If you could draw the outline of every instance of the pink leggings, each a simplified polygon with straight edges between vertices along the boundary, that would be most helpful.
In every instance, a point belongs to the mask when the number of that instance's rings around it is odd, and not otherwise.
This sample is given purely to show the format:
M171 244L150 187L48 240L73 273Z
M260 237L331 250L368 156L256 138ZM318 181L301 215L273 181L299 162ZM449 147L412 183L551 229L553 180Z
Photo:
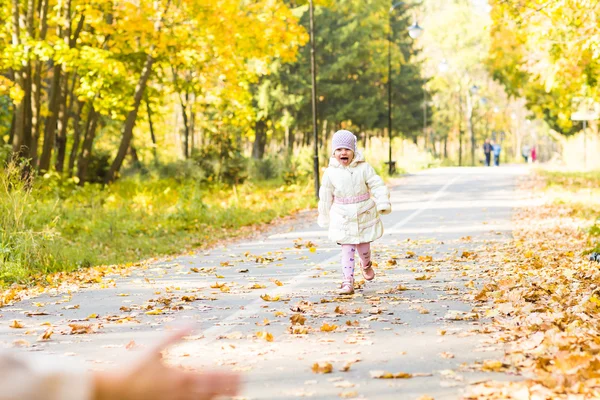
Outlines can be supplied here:
M358 244L342 244L342 269L344 277L344 280L354 280L355 252L358 249L358 254L362 262L363 266L368 264L371 260L370 243L362 243Z

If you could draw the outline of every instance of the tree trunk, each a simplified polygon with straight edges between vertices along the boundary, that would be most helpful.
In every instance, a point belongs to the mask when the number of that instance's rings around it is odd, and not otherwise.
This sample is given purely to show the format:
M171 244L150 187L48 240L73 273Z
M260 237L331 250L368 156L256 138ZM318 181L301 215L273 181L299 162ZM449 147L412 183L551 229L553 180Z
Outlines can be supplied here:
M26 109L31 107L31 81L27 69L28 63L23 63L22 68L14 71L15 82L26 92L24 96L15 107L15 112L14 130L12 144L12 150L15 157L29 159L31 150L31 126L28 122L28 117L31 111ZM19 4L19 0L12 0L12 44L19 47L21 43L21 26Z
M64 162L66 153L67 137L67 131L73 100L73 94L75 82L77 77L74 74L73 81L73 86L69 92L69 73L65 72L61 92L61 102L58 123L58 134L56 140L56 151L55 170L60 173L62 173L64 169Z
M140 168L141 164L140 160L139 159L137 151L134 145L132 144L131 143L129 150L130 155L131 157L132 163L136 168Z
M467 129L469 133L470 137L471 145L471 166L475 166L475 140L473 124L473 100L468 90L466 95L467 105Z
M83 107L84 103L80 101L77 101L77 109L74 115L73 127L74 131L73 136L73 142L69 158L68 169L69 176L73 176L73 171L79 148L80 141L81 135L81 114L83 111Z
M34 66L32 81L33 81L32 88L32 149L31 154L32 162L32 166L37 166L38 158L38 149L40 133L41 117L40 113L41 107L41 103L42 81L41 77L43 65L42 61L38 59L35 63ZM40 41L46 40L47 30L48 0L42 0L38 5L38 9L40 24L40 32L39 37Z
M135 125L138 110L146 88L147 82L151 74L153 65L155 60L152 55L155 45L152 45L147 53L146 60L139 79L135 89L133 108L128 114L122 132L122 139L116 156L106 176L105 182L109 183L114 181L121 167L130 145L133 135L133 129ZM160 33L163 15L166 13L170 5L170 0L165 5L164 11L156 21L154 27L155 32Z
M447 144L448 140L448 136L447 134L444 138L443 147L443 158L446 159L448 158Z
M148 120L150 133L151 135L152 147L155 165L156 164L158 163L157 150L157 145L151 115L151 110L149 102L148 102L146 98L146 103Z
M293 154L294 142L295 141L294 132L289 126L286 126L285 131L286 129L287 143L287 150L289 155Z
M116 178L129 148L133 135L133 130L136 121L137 115L142 98L146 88L147 82L151 73L154 60L151 49L148 54L137 85L135 91L133 109L129 112L122 130L122 139L116 156L106 176L105 181L107 183L113 182Z
M99 115L95 111L93 105L90 105L90 109L86 125L85 135L81 151L79 155L77 164L79 183L80 187L85 183L87 176L87 171L92 150Z
M60 83L62 71L62 66L59 64L55 64L53 68L53 75L50 93L49 111L49 115L46 120L43 143L42 152L39 162L39 171L42 172L49 170L56 135L56 131L61 95L61 88Z
M192 93L191 95L189 108L190 110L190 156L192 156L193 158L195 147L195 95Z
M185 103L182 98L180 94L179 96L180 102L183 122L184 126L184 141L183 139L184 155L185 159L189 159L189 140L190 134L187 111L189 99L189 92L186 92L185 97Z
M253 159L261 160L264 156L265 149L267 138L266 127L267 127L265 119L261 119L255 122L255 139L253 143L252 154Z

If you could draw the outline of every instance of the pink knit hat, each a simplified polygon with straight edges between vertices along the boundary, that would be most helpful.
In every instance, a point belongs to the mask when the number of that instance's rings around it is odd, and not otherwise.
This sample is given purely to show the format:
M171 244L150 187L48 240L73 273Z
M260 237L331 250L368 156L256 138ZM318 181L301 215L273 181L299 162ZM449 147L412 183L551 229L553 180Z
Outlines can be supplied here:
M347 130L339 130L334 133L332 140L332 154L338 149L347 149L352 151L356 154L356 147L357 139L355 135L351 132Z

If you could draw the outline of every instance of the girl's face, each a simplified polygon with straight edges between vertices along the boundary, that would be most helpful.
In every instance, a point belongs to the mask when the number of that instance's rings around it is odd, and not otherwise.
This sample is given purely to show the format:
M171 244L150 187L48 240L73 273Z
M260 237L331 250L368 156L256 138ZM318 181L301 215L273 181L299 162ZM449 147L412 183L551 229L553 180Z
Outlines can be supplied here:
M352 161L354 157L354 152L351 150L345 149L341 148L343 149L338 149L334 151L334 156L339 163L343 166L348 166Z

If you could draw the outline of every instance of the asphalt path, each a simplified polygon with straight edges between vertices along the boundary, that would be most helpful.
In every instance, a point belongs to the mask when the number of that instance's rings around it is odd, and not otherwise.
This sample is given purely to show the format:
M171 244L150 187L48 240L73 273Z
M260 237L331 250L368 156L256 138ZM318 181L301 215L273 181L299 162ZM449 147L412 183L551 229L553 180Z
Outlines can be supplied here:
M82 362L95 369L106 369L126 363L170 330L182 325L194 327L194 335L167 353L166 360L190 368L239 370L244 376L243 399L291 399L301 397L317 399L353 398L372 399L416 399L426 395L438 399L459 399L469 384L490 379L514 379L504 374L480 371L481 362L502 359L502 350L483 333L487 320L474 319L465 293L486 283L477 254L511 238L511 214L524 200L516 189L517 179L527 173L526 167L505 166L497 168L436 168L396 180L391 190L392 213L382 217L386 234L372 245L377 278L361 286L354 296L337 296L341 275L339 246L328 241L326 232L315 224L314 212L252 240L235 242L223 247L150 263L129 273L105 277L101 283L64 285L61 289L0 309L0 344L52 355L62 362ZM375 379L384 372L413 374L408 379ZM53 333L48 341L39 338L50 326ZM292 328L291 317L295 315L305 322ZM313 369L330 367L331 373L315 373ZM24 328L10 327L17 318ZM335 325L332 332L320 330Z

